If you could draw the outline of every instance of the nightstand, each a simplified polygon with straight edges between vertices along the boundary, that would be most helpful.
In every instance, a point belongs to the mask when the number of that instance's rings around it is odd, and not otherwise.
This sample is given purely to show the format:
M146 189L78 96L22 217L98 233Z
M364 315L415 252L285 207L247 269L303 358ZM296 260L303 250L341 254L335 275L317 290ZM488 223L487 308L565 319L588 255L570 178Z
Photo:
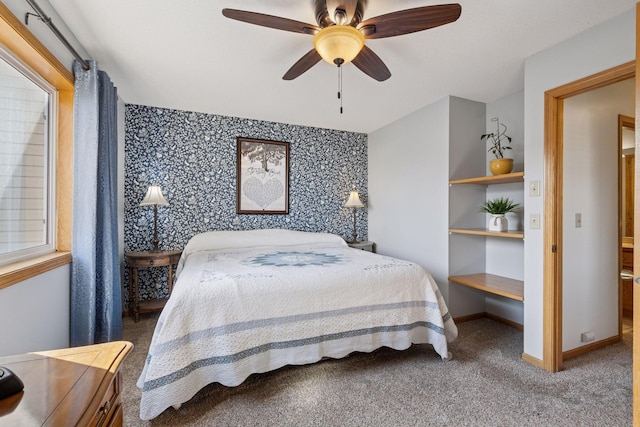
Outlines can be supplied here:
M347 242L348 246L352 248L358 249L371 252L375 252L374 247L375 242L367 241L364 241L360 242Z
M130 252L125 253L126 264L129 270L129 316L133 315L136 323L138 322L140 313L146 313L160 311L164 306L166 302L167 298L139 301L138 268L153 268L168 267L168 287L169 294L171 294L173 283L173 268L179 261L182 251L178 250L169 251L159 250L160 251Z

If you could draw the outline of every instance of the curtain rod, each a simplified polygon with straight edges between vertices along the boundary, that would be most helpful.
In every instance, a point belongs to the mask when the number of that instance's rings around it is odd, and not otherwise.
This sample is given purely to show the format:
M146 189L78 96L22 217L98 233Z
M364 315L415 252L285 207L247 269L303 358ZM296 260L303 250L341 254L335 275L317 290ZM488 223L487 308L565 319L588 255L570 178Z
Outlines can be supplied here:
M48 17L45 13L34 0L26 0L36 13L37 18L44 22L57 37L72 54L82 65L83 69L86 71L90 69L89 63L84 59L79 54L67 40L61 32L57 28L53 23L50 17ZM25 16L25 24L29 25L28 24L28 16L31 14L27 12Z

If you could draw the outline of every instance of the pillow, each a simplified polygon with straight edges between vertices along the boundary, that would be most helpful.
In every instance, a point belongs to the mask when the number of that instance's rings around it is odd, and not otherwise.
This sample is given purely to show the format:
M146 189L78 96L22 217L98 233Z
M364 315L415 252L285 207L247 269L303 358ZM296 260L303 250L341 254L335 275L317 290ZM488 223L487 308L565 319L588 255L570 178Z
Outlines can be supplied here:
M324 243L335 243L343 246L347 246L346 242L339 236L330 233L308 232L280 229L261 229L257 230L229 231L211 231L198 234L192 237L187 244L183 252L182 258L186 259L191 254L199 251L267 246L281 246Z

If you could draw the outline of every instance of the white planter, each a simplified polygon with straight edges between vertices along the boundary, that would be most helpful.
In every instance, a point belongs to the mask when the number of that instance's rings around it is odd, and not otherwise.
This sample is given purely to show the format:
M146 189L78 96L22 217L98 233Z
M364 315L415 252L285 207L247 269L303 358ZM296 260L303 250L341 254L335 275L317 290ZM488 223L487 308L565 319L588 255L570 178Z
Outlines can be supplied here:
M504 232L508 230L508 221L506 217L502 214L503 215L491 215L489 222L489 228L488 226L489 231Z

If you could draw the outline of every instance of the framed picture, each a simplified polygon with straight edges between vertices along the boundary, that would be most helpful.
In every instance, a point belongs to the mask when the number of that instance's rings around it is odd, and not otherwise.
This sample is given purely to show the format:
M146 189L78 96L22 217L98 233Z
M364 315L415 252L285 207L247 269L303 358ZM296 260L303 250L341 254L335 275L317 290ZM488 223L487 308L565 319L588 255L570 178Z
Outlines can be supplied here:
M289 206L288 192L289 188L289 143L285 142L245 138L239 137L237 141L237 214L288 214Z

